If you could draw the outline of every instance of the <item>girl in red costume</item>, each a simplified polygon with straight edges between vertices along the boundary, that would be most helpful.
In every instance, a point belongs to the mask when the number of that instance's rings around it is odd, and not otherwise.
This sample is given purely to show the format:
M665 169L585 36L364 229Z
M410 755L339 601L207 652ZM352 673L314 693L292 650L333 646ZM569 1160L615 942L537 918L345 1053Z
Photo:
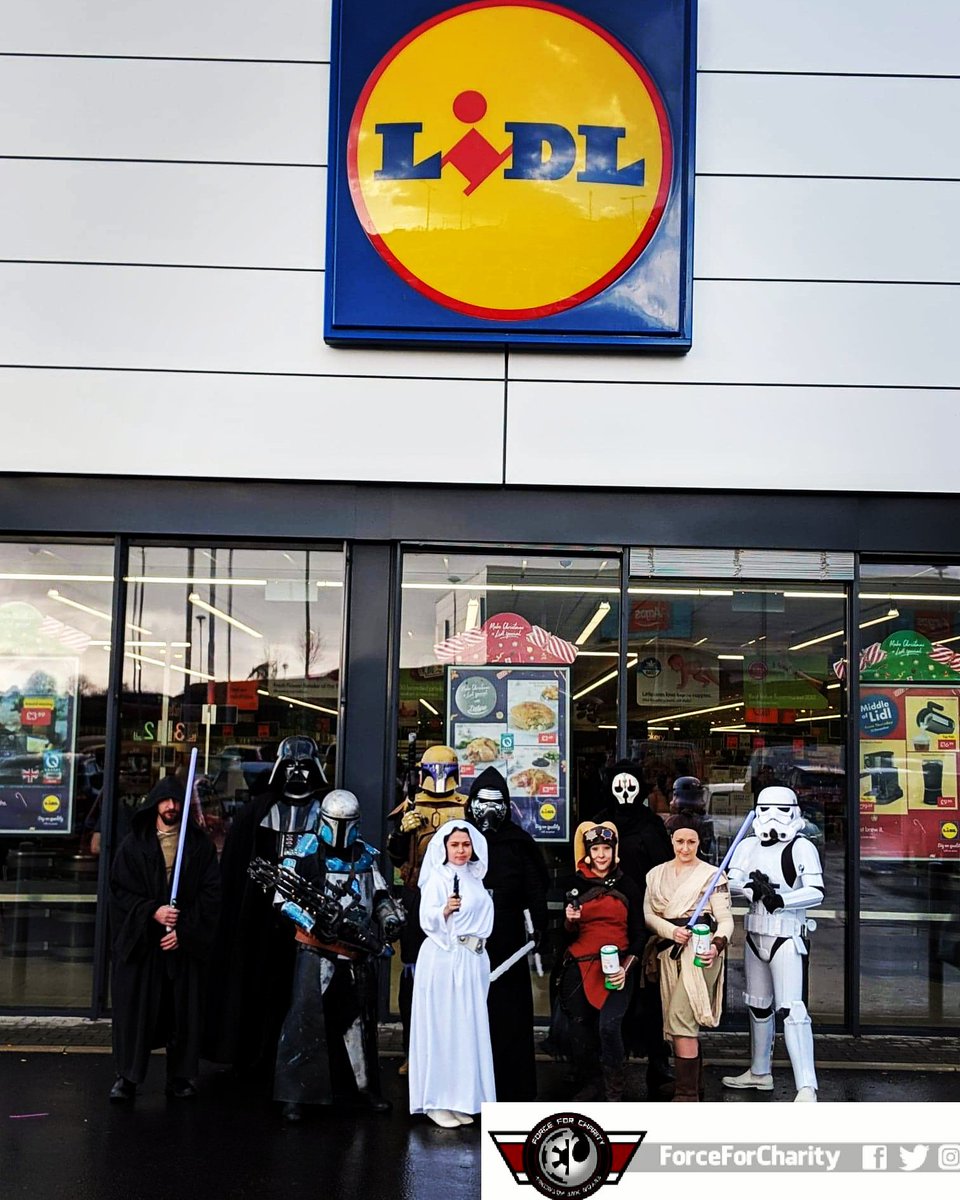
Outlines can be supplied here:
M579 825L574 840L577 873L566 889L565 928L569 940L558 986L559 1002L570 1023L570 1042L579 1088L576 1099L618 1101L623 1099L625 1055L621 1024L632 994L634 969L646 938L641 895L632 881L619 872L616 827L611 823L596 824L589 822ZM600 962L600 948L616 945L621 965L618 973L604 976Z

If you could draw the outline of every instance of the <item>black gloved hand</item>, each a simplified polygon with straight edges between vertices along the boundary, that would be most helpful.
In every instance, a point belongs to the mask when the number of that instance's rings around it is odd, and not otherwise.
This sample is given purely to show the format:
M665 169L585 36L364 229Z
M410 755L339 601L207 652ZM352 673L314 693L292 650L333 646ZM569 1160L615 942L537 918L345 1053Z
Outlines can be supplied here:
M758 870L754 870L750 875L748 881L744 886L744 891L750 891L754 903L764 900L765 897L777 894L769 876Z
M772 913L784 907L784 899L777 893L766 894L761 897L761 902L768 913Z

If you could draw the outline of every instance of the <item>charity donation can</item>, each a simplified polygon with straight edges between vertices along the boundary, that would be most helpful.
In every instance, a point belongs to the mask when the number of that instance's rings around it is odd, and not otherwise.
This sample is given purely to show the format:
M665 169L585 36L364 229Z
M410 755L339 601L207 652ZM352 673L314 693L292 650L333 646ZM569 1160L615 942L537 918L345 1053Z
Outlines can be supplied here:
M614 944L602 946L599 951L601 969L604 975L608 977L617 973L620 969L619 950ZM606 987L611 990L617 990L607 977L604 982Z
M711 944L711 931L709 926L705 924L696 924L692 930L692 940L694 956L694 964L700 968L709 965L701 959L701 955L708 955Z

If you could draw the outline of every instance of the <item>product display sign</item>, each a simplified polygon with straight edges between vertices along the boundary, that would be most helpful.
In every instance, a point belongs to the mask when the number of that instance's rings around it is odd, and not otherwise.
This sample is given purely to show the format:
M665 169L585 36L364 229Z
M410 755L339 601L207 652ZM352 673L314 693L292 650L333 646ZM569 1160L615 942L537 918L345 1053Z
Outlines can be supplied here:
M679 710L693 710L718 705L720 690L716 656L699 653L694 650L685 649L674 651L662 651L655 654L641 655L636 669L637 703L642 706L662 708L667 707Z
M436 0L333 0L325 339L332 344L409 342L415 344L654 347L683 351L691 345L693 166L696 0L654 0L632 5L613 0L478 0L464 5Z
M960 839L958 835L958 725L960 721L960 687L904 686L896 687L863 687L860 702L860 825L862 857L896 859L960 858Z
M539 841L565 841L569 836L570 671L567 667L471 666L447 668L447 718L448 744L456 751L460 766L461 790L467 794L474 778L488 767L494 767L508 780L513 820Z
M79 662L74 658L1 657L0 662L0 832L40 834L67 834L71 833L76 729L76 692Z

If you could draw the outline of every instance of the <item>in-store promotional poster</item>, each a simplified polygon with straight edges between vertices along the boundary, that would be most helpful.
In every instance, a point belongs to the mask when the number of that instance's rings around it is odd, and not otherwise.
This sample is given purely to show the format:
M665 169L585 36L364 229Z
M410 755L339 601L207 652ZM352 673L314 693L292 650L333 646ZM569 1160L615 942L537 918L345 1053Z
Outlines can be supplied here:
M960 838L958 834L958 724L960 720L960 688L903 684L899 686L864 686L860 694L860 801L861 853L864 858L918 859L960 857Z
M471 667L448 668L447 705L448 744L455 749L460 763L461 791L468 792L473 779L488 767L494 767L506 778L510 792L513 820L539 841L565 841L569 836L569 791L568 768L569 726L569 669L565 667Z

